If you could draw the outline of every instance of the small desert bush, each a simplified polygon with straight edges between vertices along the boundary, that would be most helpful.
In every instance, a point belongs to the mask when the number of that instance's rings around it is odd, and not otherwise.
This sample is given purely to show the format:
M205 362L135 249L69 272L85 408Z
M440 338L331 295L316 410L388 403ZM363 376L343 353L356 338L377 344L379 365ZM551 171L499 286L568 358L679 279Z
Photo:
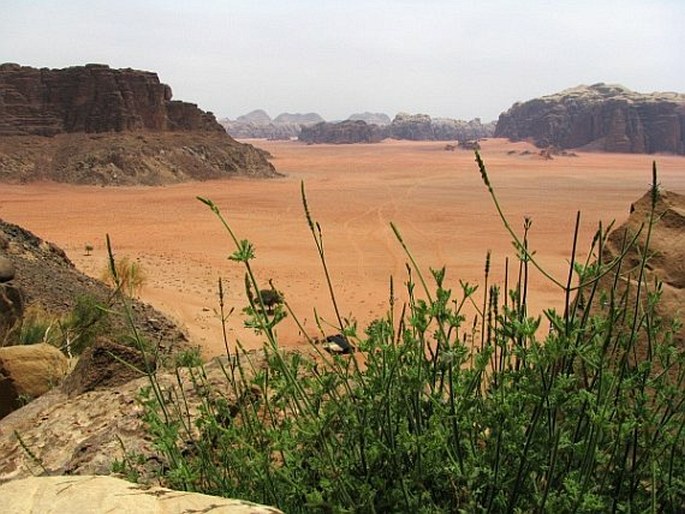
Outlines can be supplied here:
M685 352L674 342L673 329L656 314L661 288L645 279L648 251L629 282L636 287L630 296L617 287L624 253L612 261L602 259L607 233L600 225L585 263L577 261L575 234L568 278L559 280L540 269L528 245L529 219L520 237L503 217L519 256L515 265L505 267L505 286L489 285L490 257L486 258L483 290L464 281L451 288L444 267L423 274L396 227L392 227L408 258L404 305L397 305L391 280L387 314L371 323L362 333L340 316L325 258L320 227L310 216L303 190L305 213L324 271L339 326L335 326L360 349L356 356L328 356L313 344L311 355L281 351L274 328L281 317L268 315L249 294L248 324L264 335L263 366L257 366L240 347L225 340L229 363L224 367L228 390L210 387L202 371L191 374L190 384L179 378L174 394L162 395L154 378L141 396L149 429L163 460L161 475L170 487L273 504L288 512L682 512L685 505L685 408L684 404ZM547 308L543 316L531 317L528 311L527 280L534 267L548 277L565 300L562 312ZM237 249L231 258L245 266L247 284L257 292L251 243L237 238L215 204L203 199L225 226ZM186 392L191 387L203 392L199 410L187 407ZM478 156L479 169L497 210L501 211L483 163ZM645 359L635 359L638 345L646 342L650 349ZM477 310L477 322L467 322L466 307ZM651 194L659 195L655 175ZM648 242L653 216L645 227ZM625 241L626 251L636 241ZM582 292L582 305L574 299Z
M61 316L51 314L38 304L31 305L26 311L22 319L19 331L19 344L27 344L46 343L58 347L69 356L77 355L94 342L95 338L109 330L109 310L92 296L86 295L77 296L74 307L68 314Z
M110 260L104 267L101 273L101 280L112 287L121 291L125 294L132 298L139 295L147 280L147 275L142 264L129 258L127 255L123 257L115 260Z

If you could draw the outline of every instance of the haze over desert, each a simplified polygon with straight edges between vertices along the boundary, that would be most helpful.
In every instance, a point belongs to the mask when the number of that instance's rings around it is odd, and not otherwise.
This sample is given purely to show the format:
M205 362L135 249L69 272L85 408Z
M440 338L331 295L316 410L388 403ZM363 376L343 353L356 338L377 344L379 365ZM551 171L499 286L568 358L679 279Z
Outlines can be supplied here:
M0 185L0 218L24 227L63 248L78 268L98 278L106 262L105 233L110 235L116 254L141 261L149 277L140 297L187 327L193 343L200 345L207 357L222 353L224 348L218 316L217 279L222 278L227 293L226 306L235 310L228 320L230 343L238 339L249 348L259 346L260 339L242 326L245 298L242 266L226 258L234 251L230 238L214 215L195 196L209 197L218 205L240 239L249 239L256 247L255 272L265 288L271 278L311 336L319 336L313 309L331 325L323 324L326 333L334 333L334 318L322 270L303 212L299 185L303 180L313 217L321 224L328 263L342 316L357 319L361 331L373 318L384 315L388 308L389 280L393 275L398 309L406 298L406 258L389 225L394 222L427 276L429 267L447 267L447 284L457 298L460 294L459 280L482 284L485 253L492 250L492 281L502 282L505 258L514 258L513 248L480 177L472 151L445 151L443 142L388 141L372 145L317 145L259 140L250 142L274 155L272 161L284 178L259 180L237 179L188 183L163 187L135 187L107 188L49 183L22 185ZM529 240L539 262L562 282L566 278L576 212L581 210L580 250L587 249L598 222L624 221L632 203L648 190L652 161L656 159L662 188L685 193L684 157L665 155L583 153L544 160L531 145L491 139L481 142L483 157L502 207L512 225L520 232L524 216L534 220ZM535 272L532 282L532 308L562 307L563 295ZM299 346L306 342L290 316L277 328L282 346ZM88 242L95 247L92 256L83 255Z

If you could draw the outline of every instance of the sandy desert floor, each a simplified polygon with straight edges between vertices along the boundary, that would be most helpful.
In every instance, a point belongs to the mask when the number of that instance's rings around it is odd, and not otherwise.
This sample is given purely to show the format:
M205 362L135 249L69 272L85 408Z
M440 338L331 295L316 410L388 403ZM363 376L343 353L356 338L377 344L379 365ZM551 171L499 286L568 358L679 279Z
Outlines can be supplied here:
M243 327L241 309L246 305L242 267L226 258L234 251L230 238L206 206L195 199L198 194L212 199L221 209L239 237L252 241L256 248L255 272L266 288L269 278L281 290L310 335L318 335L314 319L314 307L321 317L333 324L334 318L322 271L300 202L300 181L304 181L311 211L322 227L328 262L342 315L358 319L360 327L387 311L389 276L394 277L398 311L405 296L406 258L388 223L395 222L422 268L447 266L447 285L459 292L459 280L482 282L485 253L492 249L492 281L502 281L505 258L515 253L483 185L471 151L444 151L444 143L392 141L371 145L305 145L295 142L251 141L274 154L273 164L286 175L283 179L253 181L242 179L193 183L164 187L103 188L54 184L0 185L0 218L20 225L64 248L79 269L98 277L106 263L105 234L110 234L117 255L139 259L149 276L141 297L183 325L208 357L224 351L218 315L217 282L221 276L227 293L227 305L236 309L227 322L231 342L237 338L247 346L260 345L260 339ZM662 188L685 194L685 161L684 157L588 153L545 160L536 155L520 155L525 150L537 151L527 144L491 139L483 143L482 153L504 212L519 231L526 215L534 220L529 239L539 261L562 281L566 276L576 211L582 211L581 248L587 248L599 221L624 221L631 204L649 189L652 160L656 159ZM559 291L536 274L532 279L532 307L539 312L543 307L561 307L564 298ZM282 345L303 345L304 338L290 318L277 328ZM90 257L83 254L87 242L96 248Z

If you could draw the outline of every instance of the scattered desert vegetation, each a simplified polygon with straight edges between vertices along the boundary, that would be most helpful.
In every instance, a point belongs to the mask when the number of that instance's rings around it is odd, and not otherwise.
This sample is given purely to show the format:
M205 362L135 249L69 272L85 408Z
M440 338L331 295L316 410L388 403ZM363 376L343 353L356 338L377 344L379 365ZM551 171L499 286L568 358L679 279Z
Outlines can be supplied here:
M336 302L335 283L328 269L320 225L312 218L302 186L305 216L319 254L336 316L334 330L350 340L358 350L354 355L328 355L311 339L310 353L285 352L278 344L277 325L287 315L300 322L285 298L269 312L254 273L254 245L238 237L215 203L201 198L223 224L236 248L230 259L244 267L250 326L264 337L263 365L224 335L228 363L223 369L229 389L212 387L199 367L186 384L180 378L174 391L163 390L150 372L150 386L140 393L146 420L161 457L160 476L170 487L273 504L288 512L679 512L685 503L684 399L685 353L673 336L678 323L667 323L656 312L663 286L646 278L650 260L649 243L659 191L655 169L651 189L651 215L640 231L645 238L638 263L624 261L629 250L637 245L638 234L625 238L622 251L609 259L605 251L609 229L599 225L586 259L578 260L577 227L567 276L561 280L540 267L528 242L529 219L520 236L503 214L484 164L476 153L482 179L517 251L517 260L506 265L504 285L489 284L490 258L485 256L483 287L460 281L453 287L445 268L433 268L427 277L402 237L400 227L391 227L407 258L406 303L397 305L394 281L389 282L387 314L360 330L354 322L341 317ZM529 316L528 278L533 267L542 272L564 298L563 310L548 309L539 317ZM200 410L188 410L184 392L192 387L203 392ZM223 322L229 317L220 285L220 315ZM477 309L476 322L467 323L465 306Z
M101 280L115 289L120 289L131 298L139 296L147 277L143 265L127 256L125 256L114 261L109 261L103 268L101 275Z

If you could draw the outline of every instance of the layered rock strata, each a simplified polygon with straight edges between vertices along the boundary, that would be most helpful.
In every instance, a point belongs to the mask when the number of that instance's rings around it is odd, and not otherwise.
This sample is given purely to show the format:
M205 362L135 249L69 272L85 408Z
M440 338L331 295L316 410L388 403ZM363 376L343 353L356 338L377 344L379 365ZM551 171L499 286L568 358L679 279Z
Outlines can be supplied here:
M554 146L563 149L580 148L613 152L636 153L650 153L665 152L685 154L685 94L667 92L644 94L632 91L622 86L600 83L589 86L579 86L548 96L514 104L510 109L499 116L494 137L504 137L515 141L530 140L540 147Z

